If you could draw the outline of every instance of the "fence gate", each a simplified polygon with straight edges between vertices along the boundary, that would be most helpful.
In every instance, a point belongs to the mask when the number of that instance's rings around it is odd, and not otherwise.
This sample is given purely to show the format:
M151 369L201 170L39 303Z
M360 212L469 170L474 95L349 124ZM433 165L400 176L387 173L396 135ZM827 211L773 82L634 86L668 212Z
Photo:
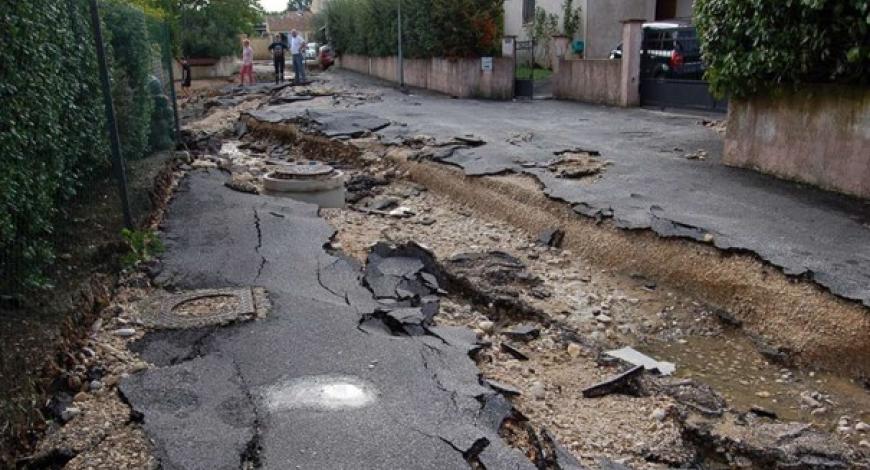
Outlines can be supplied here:
M534 94L534 75L533 77L535 62L534 41L530 40L526 41L515 41L514 60L515 65L514 74L515 79L514 92L515 97L519 97L532 98Z
M694 28L679 28L675 29L645 29L641 50L640 91L641 106L686 108L718 112L727 112L727 100L718 100L711 95L708 82L703 80L704 66L701 60L700 43Z

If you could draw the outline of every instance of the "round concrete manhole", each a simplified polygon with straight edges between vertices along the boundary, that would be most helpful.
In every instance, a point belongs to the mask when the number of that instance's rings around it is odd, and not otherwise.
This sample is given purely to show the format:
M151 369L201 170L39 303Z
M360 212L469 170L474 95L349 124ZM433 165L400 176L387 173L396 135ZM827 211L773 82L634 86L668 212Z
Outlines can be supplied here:
M305 202L316 204L321 208L340 208L344 206L345 200L345 177L344 173L328 165L314 161L276 166L273 170L262 176L263 187L268 194L281 194Z
M357 377L351 376L341 376L321 375L319 376L309 376L291 379L267 389L264 394L264 400L269 410L278 411L300 409L308 409L328 411L363 408L372 404L377 401L378 393L373 385Z
M281 165L274 173L275 177L282 179L312 179L331 176L336 170L331 166L315 161L299 162L293 164Z
M244 288L242 289L214 289L189 291L176 294L163 293L147 299L139 305L140 320L144 325L156 328L166 328L170 329L199 327L217 325L264 316L269 307L265 290L257 288Z

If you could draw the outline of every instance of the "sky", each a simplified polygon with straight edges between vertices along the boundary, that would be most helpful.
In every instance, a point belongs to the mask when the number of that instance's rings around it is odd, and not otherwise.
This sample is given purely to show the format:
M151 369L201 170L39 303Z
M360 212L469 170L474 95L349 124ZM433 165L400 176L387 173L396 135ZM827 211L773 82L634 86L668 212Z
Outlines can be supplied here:
M286 8L287 4L287 0L258 0L263 9L268 12L273 12L282 11Z

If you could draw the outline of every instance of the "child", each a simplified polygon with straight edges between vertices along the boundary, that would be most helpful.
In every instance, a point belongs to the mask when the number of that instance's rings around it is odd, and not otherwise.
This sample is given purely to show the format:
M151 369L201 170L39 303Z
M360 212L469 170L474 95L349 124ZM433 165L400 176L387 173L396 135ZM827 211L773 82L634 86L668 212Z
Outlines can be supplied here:
M285 51L287 47L285 43L280 35L275 35L273 43L267 48L272 52L275 71L275 83L284 82Z
M182 72L181 87L183 96L189 98L191 94L190 89L192 80L191 73L191 67L186 56L181 61Z
M249 77L249 85L255 84L255 79L253 69L253 50L250 45L250 41L246 38L243 42L242 67L240 74L240 79L241 85L245 85L245 77Z

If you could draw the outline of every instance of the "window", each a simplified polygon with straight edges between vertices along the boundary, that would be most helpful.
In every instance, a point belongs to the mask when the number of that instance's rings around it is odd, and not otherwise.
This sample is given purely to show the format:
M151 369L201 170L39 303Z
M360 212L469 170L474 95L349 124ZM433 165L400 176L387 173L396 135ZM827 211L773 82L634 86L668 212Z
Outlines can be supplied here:
M534 18L535 10L535 0L522 0L522 18L523 24L527 24L533 22Z

